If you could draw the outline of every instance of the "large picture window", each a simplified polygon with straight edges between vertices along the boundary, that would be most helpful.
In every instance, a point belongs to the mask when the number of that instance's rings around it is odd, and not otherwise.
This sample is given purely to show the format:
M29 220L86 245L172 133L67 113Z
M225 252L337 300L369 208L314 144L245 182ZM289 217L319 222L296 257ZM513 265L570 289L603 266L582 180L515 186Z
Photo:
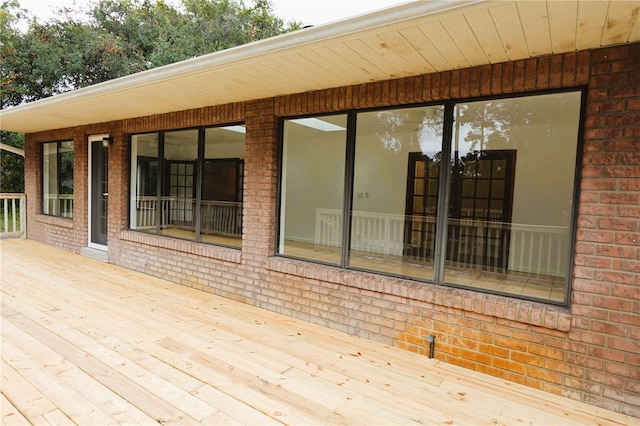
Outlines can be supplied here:
M65 218L73 218L74 196L74 141L43 143L42 172L42 213L48 215L57 216Z
M245 130L243 125L212 128L204 128L135 135L131 136L131 183L130 228L159 235L233 247L241 247Z
M345 114L307 119L289 120L284 123L283 161L286 165L282 170L281 201L281 216L279 253L334 264L340 264L342 255L343 229L345 159L347 118Z
M582 92L562 92L518 97L374 111L352 112L345 115L304 119L332 123L334 131L314 129L301 123L299 119L285 120L283 136L280 228L278 254L355 269L559 304L567 304L576 184L575 180Z

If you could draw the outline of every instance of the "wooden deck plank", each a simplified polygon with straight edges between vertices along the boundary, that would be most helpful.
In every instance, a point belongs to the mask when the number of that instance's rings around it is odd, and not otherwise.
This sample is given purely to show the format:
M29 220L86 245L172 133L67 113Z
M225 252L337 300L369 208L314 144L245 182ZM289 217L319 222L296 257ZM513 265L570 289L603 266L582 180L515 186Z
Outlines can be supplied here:
M292 424L326 424L338 421L337 416L316 402L307 400L298 395L290 393L278 386L277 379L261 377L258 372L250 372L242 368L235 368L235 366L217 358L213 353L203 352L184 341L167 338L159 342L173 357L168 352L164 355L174 363L178 364L182 358L190 364L189 370L200 377L206 377L208 382L217 389L233 397L244 401L251 407L281 422Z
M235 354L228 355L223 352L218 352L215 359L224 360L231 368L244 368L245 371L262 372L259 376L263 381L270 377L269 382L286 389L285 377L273 376L271 370L273 365L269 364L266 369L261 367L258 363L254 363L250 362L244 367L238 365L245 357L238 358ZM285 358L289 355L281 351L272 354L264 353L267 348L256 348L254 344L253 351L257 350L259 353L267 355L262 357L255 357L255 361ZM226 335L225 338L216 340L216 345L218 350L222 346L226 346L225 340L232 341L234 346L237 346L240 341L246 342L248 340L244 340L235 335ZM304 392L311 396L328 394L326 392L314 393L312 383L304 383L304 386L297 386L299 391L297 397L301 397ZM346 401L355 399L352 397L343 396L342 398L333 398L334 402L333 406L327 408L335 409L339 405L343 404ZM196 331L185 329L184 332L191 331L190 340L194 340L195 335L200 333ZM279 368L283 371L291 369L291 365L287 364L282 364ZM124 331L129 334L139 327L129 327ZM297 365L305 365L304 359L295 359ZM205 334L199 344L207 345L209 339L205 339ZM238 352L237 348L227 347L228 353ZM314 404L307 402L304 406L308 408ZM118 333L118 329L113 329L108 332ZM56 310L56 315L60 315L62 309ZM386 396L380 398L380 402L385 402ZM388 405L386 409L387 415L390 410ZM343 377L339 380L343 382L347 379ZM72 305L77 309L79 309L76 304ZM83 320L87 320L89 316L83 318ZM295 386L298 384L294 383L290 386ZM71 305L64 309L72 308ZM338 354L334 357L338 360ZM188 324L187 320L182 322ZM255 323L249 325L257 326ZM187 344L182 344L179 346L184 346ZM320 385L320 381L315 381ZM110 322L105 325L112 324ZM339 393L334 391L334 394Z
M256 347L254 343L233 334L225 333L224 337L220 337L221 330L216 328L215 333L210 333L202 334L203 330L192 330L185 328L183 333L189 332L189 340L195 341L196 336L200 336L199 344L207 346L211 336L214 335L218 336L215 342L218 350L225 346L227 352L232 355L227 355L224 351L216 353L215 358L226 362L230 368L245 368L244 371L263 372L259 375L262 380L267 380L271 383L286 389L287 383L284 376L280 377L271 375L272 363L268 364L266 369L260 366L260 360L283 359L287 359L287 363L280 363L279 369L282 371L290 370L293 365L304 368L309 363L301 358L295 358L290 356L287 351L271 351L274 353L269 353L266 346ZM244 367L240 365L247 356L237 357L238 345L245 342L253 345L252 350L247 350L247 353L259 353L263 355L262 357L254 356L255 363L250 362ZM330 394L324 392L314 392L312 384L316 382L320 385L320 380L315 380L315 382L305 383L301 386L294 382L291 386L298 386L298 400L305 393L310 396ZM334 402L332 407L326 407L334 410L338 406L343 404L348 401L359 400L353 395L337 398L333 397ZM391 410L389 402L388 389L376 398L382 404L386 404L385 413L387 416ZM403 400L403 406L398 408L398 413L395 418L406 411L409 408L405 401L411 400L411 394L407 393L408 396ZM344 383L350 379L345 376L341 376L332 384ZM325 368L322 375L313 372L309 372L316 377L326 377L329 370ZM128 334L134 333L138 326L133 327L128 327L124 332ZM349 367L349 355L341 368L344 369ZM118 333L123 328L117 329L109 329L109 333ZM365 393L371 393L371 387L369 384L367 388L363 388ZM331 356L337 360L342 356L338 353L335 353ZM303 352L306 357L318 349L314 348L307 353ZM74 304L64 309L80 309ZM233 342L233 348L228 346L225 341ZM188 346L188 343L176 344L181 347ZM307 402L304 407L312 406L314 404ZM255 321L248 324L256 327ZM409 387L406 387L406 392L410 391ZM188 321L183 321L184 324L188 325ZM202 348L195 351L203 352ZM390 380L394 374L389 374ZM433 413L431 413L430 418L434 418ZM332 394L339 394L335 390ZM442 417L442 412L437 414ZM62 311L58 310L57 315ZM83 318L87 320L89 316ZM105 324L108 326L112 322ZM397 370L395 375L397 380ZM353 389L349 392L354 393ZM124 345L118 345L120 348ZM255 335L255 327L253 332ZM382 412L379 416L383 416ZM443 417L443 421L447 419ZM363 378L363 380L370 380Z
M30 425L29 421L25 418L22 414L6 397L3 392L0 396L0 411L2 415L2 425L10 425L15 426Z
M61 381L66 383L119 423L132 424L139 424L148 423L152 419L133 409L127 405L125 401L118 397L72 363L37 340L33 338L8 321L3 321L3 334L12 343L16 344L20 350L27 354L36 362L40 364L57 376ZM47 412L43 416L50 416Z
M20 313L15 313L9 317L12 323L35 336L44 344L56 349L59 353L125 400L138 400L141 405L140 409L153 419L159 419L166 423L197 423L196 419L175 405L185 405L181 398L186 394L175 392L174 386L170 383L167 390L162 381L158 380L145 368L133 372L129 361L118 357L107 348L100 345L75 329L56 323L42 313L38 313L44 322L51 322L51 326L46 328L35 320ZM209 408L203 418L215 413L215 409ZM19 304L14 300L9 303ZM28 310L23 306L23 312ZM3 299L3 304L8 302Z
M82 395L75 386L70 386L53 373L48 370L11 342L5 340L2 347L2 354L4 361L26 380L33 384L37 391L42 394L48 399L55 402L62 412L77 423L84 424L108 424L114 421L97 406L93 404Z
M117 330L110 330L117 334L121 330L123 330L125 334L132 335L140 327L136 324L130 324L130 326L125 328L121 327ZM285 404L281 403L272 411L281 417L285 416L290 408ZM289 419L290 421L297 422L311 422L314 418L302 416L298 412L294 418ZM55 314L58 318L62 318L65 310L71 308L68 306L63 309L57 308ZM221 354L220 357L228 361L235 361L235 355L229 355L224 358ZM109 327L110 322L102 322L101 327ZM165 327L169 324L160 323L162 324L154 324L161 328ZM188 343L182 343L179 345L181 348L188 347ZM216 366L220 364L220 360L216 358L215 362ZM38 291L34 289L31 293L33 297ZM33 312L32 315L42 315L42 313ZM303 407L306 411L309 407L307 406L313 404L309 404ZM89 339L85 344L88 345L92 343ZM91 316L88 315L82 318L85 320ZM87 335L80 340L87 340ZM86 328L86 324L83 323L82 328ZM64 331L66 327L62 327L60 331ZM256 383L261 383L258 381L254 381L253 386ZM194 337L190 337L189 340L193 341ZM38 332L33 329L34 334ZM79 340L77 335L75 340ZM199 352L199 350L194 350L194 352ZM95 354L96 350L91 351ZM20 303L15 301L12 303ZM28 310L28 307L23 308ZM319 413L315 412L316 416ZM45 321L52 321L48 319ZM46 297L43 294L42 297ZM83 309L82 312L86 312ZM68 316L66 319L69 320Z
M51 411L56 410L56 405L35 388L28 380L23 377L12 367L3 360L1 360L0 369L2 378L0 383L3 395L28 419L35 419Z
M0 247L2 322L2 379L3 413L18 413L33 424L89 423L184 424L416 424L589 424L609 425L632 424L635 419L413 354L242 304L24 240L3 241Z

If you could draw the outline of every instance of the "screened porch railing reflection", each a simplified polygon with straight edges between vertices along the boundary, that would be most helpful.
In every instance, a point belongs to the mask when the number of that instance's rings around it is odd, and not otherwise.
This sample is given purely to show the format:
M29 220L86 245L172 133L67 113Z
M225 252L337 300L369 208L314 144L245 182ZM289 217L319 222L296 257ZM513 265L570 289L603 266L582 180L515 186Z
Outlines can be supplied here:
M65 218L73 218L74 194L68 194L56 195L50 194L52 195L45 195L45 200L46 206L44 206L43 211L44 214L59 216Z
M474 269L481 265L483 271L497 272L514 271L533 274L563 277L567 262L568 227L512 224L491 220L449 219L448 227L447 262L448 266ZM351 234L351 244L352 250L368 254L401 256L413 260L429 260L433 258L433 239L435 235L435 217L415 216L408 218L404 215L382 214L356 211L352 213ZM315 232L315 246L341 246L342 230L342 211L335 209L316 209ZM405 222L412 219L415 230L416 221L420 222L421 238L405 238ZM507 242L500 245L499 241Z
M201 219L201 234L236 236L242 236L242 202L201 201L200 215ZM162 197L160 203L160 228L177 228L195 230L195 220L196 202L195 198ZM139 197L136 201L137 215L135 229L149 229L158 227L156 222L158 207L158 197Z

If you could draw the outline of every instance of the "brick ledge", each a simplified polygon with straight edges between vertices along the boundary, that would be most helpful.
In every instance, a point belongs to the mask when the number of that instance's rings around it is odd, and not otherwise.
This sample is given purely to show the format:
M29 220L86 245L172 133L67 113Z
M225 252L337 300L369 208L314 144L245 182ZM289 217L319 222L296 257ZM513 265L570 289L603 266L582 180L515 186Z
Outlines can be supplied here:
M74 229L74 224L73 219L59 217L55 216L51 216L42 214L35 214L35 221L39 223L43 223L45 224L57 226L70 229Z
M195 255L240 264L242 255L241 250L212 245L177 239L169 237L150 234L142 232L130 230L125 230L120 232L119 237L122 241L137 243Z
M570 331L571 317L568 309L558 306L469 290L424 283L404 279L378 275L373 273L349 270L293 259L272 257L267 260L267 269L278 272L386 294L436 305L444 306L535 326L565 332Z

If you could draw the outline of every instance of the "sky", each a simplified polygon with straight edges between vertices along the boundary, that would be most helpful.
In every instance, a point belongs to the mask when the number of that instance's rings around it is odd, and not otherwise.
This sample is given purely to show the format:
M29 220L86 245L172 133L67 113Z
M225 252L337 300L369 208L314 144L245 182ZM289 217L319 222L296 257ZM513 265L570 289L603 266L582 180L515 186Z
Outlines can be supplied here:
M270 0L274 6L275 15L287 21L300 21L305 25L318 25L343 19L407 2L409 0ZM46 21L54 16L54 11L64 6L81 5L86 5L89 1L77 0L19 0L20 5L36 16L42 21ZM250 4L252 0L244 0L244 4Z

